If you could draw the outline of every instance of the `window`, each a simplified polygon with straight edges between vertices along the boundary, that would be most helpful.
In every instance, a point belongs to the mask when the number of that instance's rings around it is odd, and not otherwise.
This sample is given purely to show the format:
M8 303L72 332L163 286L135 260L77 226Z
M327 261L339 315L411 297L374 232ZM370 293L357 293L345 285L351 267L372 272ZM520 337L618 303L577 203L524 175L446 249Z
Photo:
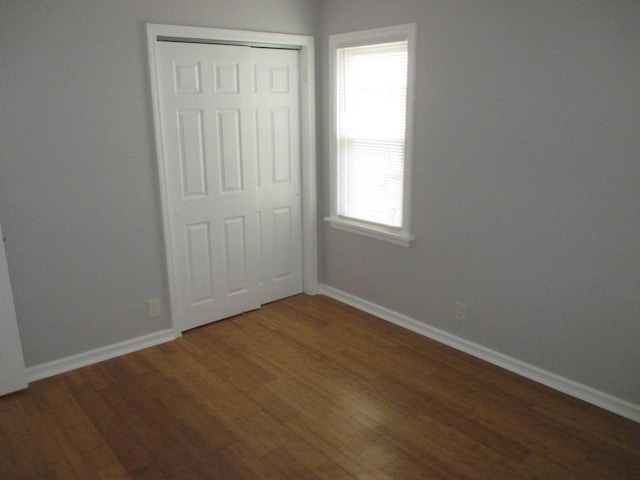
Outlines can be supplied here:
M411 240L409 225L409 182L411 171L411 148L413 80L413 48L415 36L415 25L398 26L330 36L330 46L333 82L332 86L333 104L332 134L331 213L327 219L334 227L407 246Z

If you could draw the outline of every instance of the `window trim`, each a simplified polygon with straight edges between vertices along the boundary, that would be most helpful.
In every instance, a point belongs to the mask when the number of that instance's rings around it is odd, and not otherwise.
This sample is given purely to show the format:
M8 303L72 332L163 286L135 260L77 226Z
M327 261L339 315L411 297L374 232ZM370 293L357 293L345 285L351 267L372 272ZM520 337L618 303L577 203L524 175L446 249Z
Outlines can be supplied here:
M330 110L331 114L330 129L330 215L324 218L334 228L408 247L414 238L411 234L411 185L413 161L414 126L416 25L412 23L333 35L329 35L330 87ZM337 188L338 183L337 154L338 150L337 139L337 50L341 48L392 42L405 40L408 42L407 100L406 113L405 148L403 188L403 219L401 228L390 227L344 217L337 214Z

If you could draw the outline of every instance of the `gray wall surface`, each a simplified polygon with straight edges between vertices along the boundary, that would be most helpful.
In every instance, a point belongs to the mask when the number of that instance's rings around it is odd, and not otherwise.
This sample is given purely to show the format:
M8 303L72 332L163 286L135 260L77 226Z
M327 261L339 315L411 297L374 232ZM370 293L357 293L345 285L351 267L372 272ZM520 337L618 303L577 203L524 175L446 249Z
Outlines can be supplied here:
M168 328L168 291L157 174L145 28L145 23L164 23L314 35L317 21L315 0L134 0L0 0L0 212L26 365L33 366ZM164 315L156 319L147 319L146 299L161 297Z
M416 123L413 193L413 229L417 240L408 249L323 226L324 283L373 302L492 349L640 405L640 3L609 0L576 1L328 0L321 3L322 103L327 100L327 35L415 21L418 29ZM467 321L453 319L455 301L467 303ZM328 156L327 111L323 109L323 147ZM329 205L325 173L324 206Z

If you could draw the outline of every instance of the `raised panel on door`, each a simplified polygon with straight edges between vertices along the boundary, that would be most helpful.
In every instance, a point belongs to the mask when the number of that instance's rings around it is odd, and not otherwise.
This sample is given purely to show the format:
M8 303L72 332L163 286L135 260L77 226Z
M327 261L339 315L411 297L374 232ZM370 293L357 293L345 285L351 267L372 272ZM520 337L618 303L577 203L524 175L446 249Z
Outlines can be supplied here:
M220 177L221 181L220 192L224 194L243 191L243 178L242 173L243 161L240 141L241 141L240 109L226 109L217 111L218 140Z
M256 203L255 132L252 101L253 90L252 53L249 47L159 42L157 59L163 136L163 151L170 223L171 244L177 318L182 331L259 307L257 228L254 220Z
M298 76L298 51L253 49L255 105L255 127L257 134L258 169L257 187L258 207L255 221L260 230L259 235L261 252L260 273L260 303L266 303L302 292L303 287L302 270L302 236L301 231L299 109Z
M272 272L274 280L281 281L295 276L295 263L291 253L295 248L296 235L293 228L295 223L292 217L292 207L275 208L271 213L272 217L271 219L273 227L273 272Z
M247 292L251 286L248 281L247 274L247 243L245 223L246 217L236 217L223 219L224 237L224 253L226 277L226 284L225 295L235 295Z
M216 295L214 290L213 283L214 274L211 253L211 245L210 222L204 222L199 224L185 225L186 261L186 265L188 272L189 303L192 307L206 302L210 302L214 301Z
M182 198L185 200L191 198L207 195L206 166L204 155L204 143L203 120L202 110L177 111L180 173L182 181Z

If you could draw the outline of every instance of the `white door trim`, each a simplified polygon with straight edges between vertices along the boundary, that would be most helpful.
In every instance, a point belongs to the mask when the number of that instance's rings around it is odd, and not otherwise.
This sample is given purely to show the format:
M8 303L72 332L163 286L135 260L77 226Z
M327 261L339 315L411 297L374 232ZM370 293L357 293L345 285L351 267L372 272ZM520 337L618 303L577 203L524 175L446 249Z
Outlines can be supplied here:
M1 226L0 229L0 395L7 394L27 387L27 373L25 367L19 331L13 298Z
M163 143L163 128L161 115L156 46L158 37L186 38L207 41L243 42L258 44L284 45L300 49L300 110L302 214L303 268L303 288L305 293L313 295L318 293L317 234L316 162L315 127L314 39L310 36L222 29L158 24L147 24L147 37L155 131L156 149L160 188L166 258L170 293L170 312L173 330L176 336L180 336L183 322L177 307L176 290L176 276L173 270L173 253L170 230L170 212L168 198L168 188Z

